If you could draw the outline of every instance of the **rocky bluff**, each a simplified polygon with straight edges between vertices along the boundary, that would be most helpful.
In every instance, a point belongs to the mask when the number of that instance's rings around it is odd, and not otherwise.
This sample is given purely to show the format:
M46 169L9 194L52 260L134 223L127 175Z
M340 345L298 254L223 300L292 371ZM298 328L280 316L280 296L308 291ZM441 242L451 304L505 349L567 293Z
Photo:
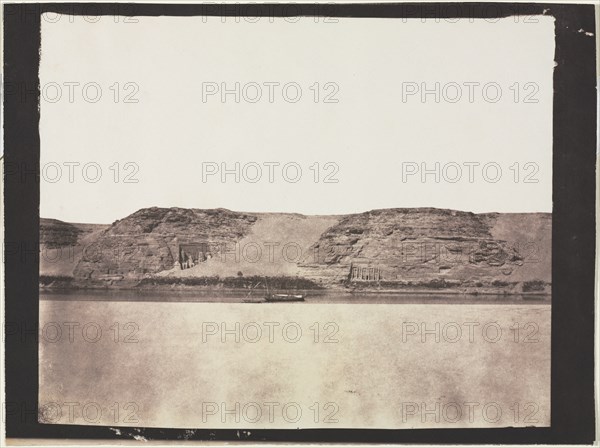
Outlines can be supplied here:
M431 208L384 209L346 216L326 231L314 245L312 254L299 265L301 275L318 282L332 286L338 284L360 288L376 283L383 287L408 289L480 289L484 292L548 292L551 272L551 215L541 213L519 214L483 214Z
M543 213L502 214L496 213L481 214L432 208L392 209L374 210L359 214L332 216L310 216L270 213L245 213L219 209L152 208L140 210L108 226L71 224L55 220L41 219L40 244L42 248L75 246L75 257L71 263L40 262L40 273L72 277L78 286L93 286L108 280L115 287L128 287L145 278L161 277L165 285L170 278L244 275L239 270L250 275L293 276L307 279L323 287L374 290L437 290L516 293L527 292L548 293L551 281L551 215ZM279 238L281 245L294 241L301 242L303 257L293 262L278 260L269 263L265 260L240 265L231 257L223 256L223 252L240 242L270 242ZM217 258L227 262L219 264Z
M160 208L155 207L140 210L125 218L115 222L90 242L85 254L74 269L73 277L90 279L108 276L141 277L147 274L153 274L174 268L181 262L181 246L197 243L205 245L204 254L210 256L210 250L218 250L242 238L256 220L256 216L220 209L208 210L173 208Z

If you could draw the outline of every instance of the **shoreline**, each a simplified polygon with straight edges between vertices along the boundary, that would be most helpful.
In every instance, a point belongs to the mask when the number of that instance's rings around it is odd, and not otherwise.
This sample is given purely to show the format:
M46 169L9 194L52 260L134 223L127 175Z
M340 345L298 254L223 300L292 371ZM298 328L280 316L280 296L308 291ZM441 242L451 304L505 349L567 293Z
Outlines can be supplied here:
M430 289L420 288L376 289L325 288L321 289L303 289L299 290L311 296L322 296L330 294L361 295L387 295L391 294L406 295L433 295L456 296L506 296L551 297L551 293L543 292L524 292L500 290L490 290L480 291L469 289ZM244 288L222 288L176 285L169 286L165 285L151 287L143 286L96 286L92 285L78 286L40 286L38 291L43 292L109 291L168 292L199 294L218 294L225 295L238 294L242 296L246 295L251 290ZM254 289L254 294L258 296L266 294L267 289Z
M64 276L41 275L39 279L39 291L61 290L66 291L123 291L187 292L197 294L236 294L242 296L251 295L258 296L274 292L296 292L315 296L331 294L380 295L386 294L411 295L485 296L551 296L551 283L539 281L521 282L507 282L468 280L464 282L449 281L444 279L415 282L411 281L397 281L358 282L347 280L337 283L316 282L310 279L299 277L280 276L266 278L263 282L263 277L180 277L119 277L79 278Z

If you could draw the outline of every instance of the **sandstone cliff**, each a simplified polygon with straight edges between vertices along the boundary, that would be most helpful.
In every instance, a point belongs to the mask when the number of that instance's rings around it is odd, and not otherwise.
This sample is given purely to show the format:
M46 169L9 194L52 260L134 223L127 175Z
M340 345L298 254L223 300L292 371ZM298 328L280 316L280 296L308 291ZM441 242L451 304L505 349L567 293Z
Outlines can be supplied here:
M551 269L551 214L475 214L467 212L426 208L377 210L344 217L338 224L328 229L313 246L311 254L300 263L300 275L330 287L340 285L355 289L370 288L375 284L384 288L399 289L468 290L472 291L517 293L524 292L549 292Z
M84 255L84 253L90 246L88 241L94 241L98 233L102 232L108 225L91 224L69 223L53 219L40 218L40 253L39 262L41 275L58 276L64 276L68 277L72 276L75 268Z
M42 250L72 250L70 260L40 261L40 274L73 277L77 286L133 287L143 280L155 279L162 285L184 280L193 285L193 279L213 277L287 276L304 279L324 288L342 288L354 290L422 290L493 293L549 293L551 280L551 215L540 213L512 214L483 214L428 208L375 210L364 213L340 216L305 216L297 214L245 213L219 209L208 210L154 207L140 210L108 226L71 224L55 220L42 220L40 227L40 246Z
M146 274L154 274L180 266L182 253L194 251L203 258L212 256L226 245L239 240L248 232L256 217L248 214L233 212L224 209L206 210L155 207L141 210L121 220L117 221L98 235L91 245L95 246L90 252L90 256L81 259L73 272L75 278L83 279L105 278L109 276L137 279Z

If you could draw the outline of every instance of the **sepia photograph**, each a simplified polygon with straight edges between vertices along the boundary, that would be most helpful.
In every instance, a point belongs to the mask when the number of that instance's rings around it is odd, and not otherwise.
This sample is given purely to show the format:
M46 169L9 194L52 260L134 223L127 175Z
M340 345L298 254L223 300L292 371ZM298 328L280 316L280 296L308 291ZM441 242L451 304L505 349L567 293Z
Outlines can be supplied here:
M41 27L40 190L40 422L184 428L193 427L305 428L332 427L383 428L543 426L550 425L552 93L554 18L547 16L493 21L468 19L452 23L390 19L262 18L250 21L234 17L139 17L135 23L55 19L46 13ZM485 36L485 46L456 46L477 36ZM429 65L445 57L443 72ZM506 43L528 41L521 51ZM417 39L420 53L408 58ZM67 413L66 402L81 404ZM477 114L478 123L464 127Z
M34 219L21 227L36 239L16 238L20 226L6 226L6 302L11 302L11 262L31 271L22 293L35 308L35 321L19 319L7 307L6 344L17 340L34 359L27 393L35 402L6 399L5 414L19 423L13 437L26 438L27 424L41 428L38 437L54 437L67 427L74 437L134 441L351 441L348 430L377 431L359 440L369 442L382 430L425 430L418 439L384 433L386 443L461 442L463 438L428 438L432 430L510 430L516 440L552 443L568 412L559 383L582 388L582 413L595 397L583 392L594 370L573 341L594 341L580 315L593 322L595 151L595 52L594 6L530 4L339 4L80 4L39 4L28 13L16 5L5 5L5 22L40 30L27 51L35 65L24 81L5 80L4 98L28 110L33 137L31 159L5 159L6 202L11 187L32 191ZM570 441L587 439L590 433L573 428ZM500 441L475 432L480 443ZM580 75L579 91L565 93Z

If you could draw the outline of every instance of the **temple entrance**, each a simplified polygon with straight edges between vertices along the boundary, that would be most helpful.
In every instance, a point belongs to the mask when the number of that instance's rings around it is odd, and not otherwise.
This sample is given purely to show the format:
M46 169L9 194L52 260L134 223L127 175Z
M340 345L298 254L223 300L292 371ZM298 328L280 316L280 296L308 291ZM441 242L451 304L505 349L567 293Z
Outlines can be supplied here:
M380 268L368 265L355 264L353 263L350 268L350 281L378 281L382 280L382 274Z
M179 264L181 269L188 269L200 263L205 261L210 258L210 255L207 243L189 243L185 244L179 244Z

